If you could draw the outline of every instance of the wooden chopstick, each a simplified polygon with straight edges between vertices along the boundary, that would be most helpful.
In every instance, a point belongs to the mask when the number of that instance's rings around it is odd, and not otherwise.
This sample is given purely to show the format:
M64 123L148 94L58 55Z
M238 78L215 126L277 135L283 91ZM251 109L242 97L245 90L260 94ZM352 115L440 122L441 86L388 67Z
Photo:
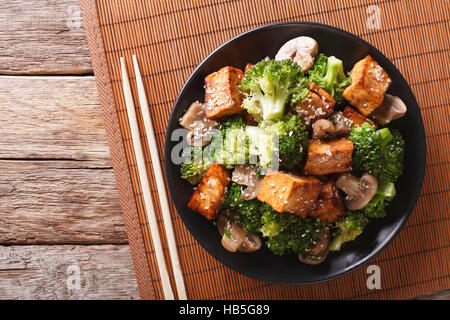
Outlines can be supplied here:
M124 58L122 56L120 60L122 72L123 89L124 93L128 117L137 164L142 188L143 196L152 238L161 279L164 295L166 300L174 300L174 295L170 283L168 272L166 266L160 237L152 198L145 163L136 116L135 108Z
M172 265L174 273L175 281L179 299L183 301L187 299L182 271L180 265L171 217L169 209L169 205L161 166L159 158L159 154L153 127L147 99L138 62L136 56L133 54L133 61L139 98L147 139L149 146L154 173L158 191L161 208L162 212Z

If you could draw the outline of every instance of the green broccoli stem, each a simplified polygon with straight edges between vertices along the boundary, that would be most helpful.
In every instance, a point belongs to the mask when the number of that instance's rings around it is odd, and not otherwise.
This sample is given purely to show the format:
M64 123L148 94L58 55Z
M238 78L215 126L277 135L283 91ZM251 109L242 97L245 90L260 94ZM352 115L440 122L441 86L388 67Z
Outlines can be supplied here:
M281 231L280 225L274 221L271 221L271 222L263 224L260 228L259 231L262 233L263 237L267 237L271 238L279 234Z
M391 141L392 141L393 137L389 129L387 128L383 128L377 131L377 132L380 136L383 142L382 144L385 146L386 145Z
M261 103L263 112L263 119L268 120L279 119L284 113L286 102L289 96L289 92L278 90L282 91L274 95L264 95L264 99L261 99Z
M388 201L395 196L396 192L394 183L386 181L379 181L377 191L375 195L371 200L368 205L368 207L365 214L372 218L377 217L384 217L386 213L385 214L384 208L386 204L383 202ZM375 216L372 213L377 212Z
M342 233L340 233L334 237L331 242L329 248L330 251L340 251L341 248L343 244L343 243L347 242L345 240L345 235Z
M379 181L378 184L378 188L376 194L377 195L382 196L385 198L392 198L395 196L396 192L395 186L394 183L386 181Z
M326 73L324 78L325 82L325 86L328 92L329 91L334 97L334 83L336 82L338 75L342 69L343 68L342 63L342 61L333 56L329 56L327 60L327 66Z

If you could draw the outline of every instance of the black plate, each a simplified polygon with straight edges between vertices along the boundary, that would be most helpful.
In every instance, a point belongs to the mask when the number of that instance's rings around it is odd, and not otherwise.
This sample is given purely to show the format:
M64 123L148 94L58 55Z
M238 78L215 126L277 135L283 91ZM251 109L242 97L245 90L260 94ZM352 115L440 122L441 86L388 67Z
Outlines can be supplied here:
M265 26L245 33L229 41L217 49L200 64L187 81L177 99L169 121L165 141L165 166L170 193L181 218L194 237L206 250L220 261L241 274L263 281L288 284L306 284L326 281L346 274L365 264L382 251L393 239L407 220L417 200L423 179L426 160L426 145L424 128L420 111L412 91L403 77L393 64L384 55L371 45L354 35L330 26L312 23L289 22ZM179 119L194 100L204 101L204 77L224 66L234 66L243 69L247 62L255 63L268 56L273 58L278 50L286 41L302 35L314 38L319 44L319 51L327 55L334 55L344 61L345 72L349 71L355 63L369 54L383 67L393 80L388 92L401 98L408 107L407 115L392 124L402 132L406 142L405 172L396 184L397 195L389 207L387 217L370 223L362 234L356 241L346 244L340 252L331 252L325 262L317 266L311 266L300 263L295 255L276 256L264 247L256 253L229 253L221 246L219 234L214 224L186 207L194 188L180 177L180 168L170 160L171 149L178 143L170 140L173 130L179 128Z

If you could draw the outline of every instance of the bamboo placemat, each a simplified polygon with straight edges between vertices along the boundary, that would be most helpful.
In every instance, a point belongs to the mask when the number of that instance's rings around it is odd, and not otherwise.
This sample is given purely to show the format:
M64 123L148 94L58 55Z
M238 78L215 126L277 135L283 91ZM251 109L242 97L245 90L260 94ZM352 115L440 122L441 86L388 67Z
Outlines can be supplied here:
M159 299L163 296L146 217L121 88L119 57L124 56L130 64L132 54L136 54L140 62L155 128L160 154L163 155L164 135L171 110L182 85L197 65L218 46L242 32L267 24L286 21L312 21L332 25L358 35L382 51L400 70L411 86L421 108L426 130L428 150L426 174L421 194L414 212L397 238L372 263L381 268L382 290L369 290L366 285L367 275L365 267L338 279L321 284L304 286L287 286L265 283L242 276L218 262L197 243L186 229L172 204L171 211L187 291L189 299L340 299L344 298L365 299L401 299L450 288L450 213L450 152L450 74L449 1L393 1L346 1L230 0L217 1L181 0L82 0L83 15L91 52L97 84L125 221L141 296L147 299ZM155 202L159 222L162 221L159 204ZM155 182L150 172L152 192L156 192ZM148 166L152 166L147 148L145 154ZM373 15L378 13L381 20L373 20ZM133 95L137 97L136 88L133 83ZM129 64L129 72L134 75ZM141 130L143 125L139 118Z

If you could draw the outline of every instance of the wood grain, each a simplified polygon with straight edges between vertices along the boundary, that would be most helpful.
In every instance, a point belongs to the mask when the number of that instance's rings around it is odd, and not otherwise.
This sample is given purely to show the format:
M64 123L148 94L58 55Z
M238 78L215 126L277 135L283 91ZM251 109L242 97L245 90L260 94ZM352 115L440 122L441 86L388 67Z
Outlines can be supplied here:
M2 124L0 128L0 159L58 159L80 161L90 161L98 167L111 167L109 152L97 97L94 77L36 77L0 76L0 104L2 112Z
M0 244L54 244L127 243L127 239L112 168L101 170L84 166L84 162L68 161L0 161L0 184Z
M413 299L416 300L450 300L450 288L449 290L445 290L436 292L428 295L419 296Z
M46 244L71 243L126 243L127 240L102 120L98 103L94 77L30 77L0 76L0 105L3 111L2 125L0 129L0 210L2 214L0 221L0 244L23 244L42 243Z
M0 247L0 299L139 299L138 291L131 261L129 247L125 245L77 246L70 245L66 246L26 246Z
M14 1L0 1L0 41L1 45L0 64L0 74L69 74L92 73L92 70L86 38L82 25L80 5L78 0L41 0L37 1L18 0Z

